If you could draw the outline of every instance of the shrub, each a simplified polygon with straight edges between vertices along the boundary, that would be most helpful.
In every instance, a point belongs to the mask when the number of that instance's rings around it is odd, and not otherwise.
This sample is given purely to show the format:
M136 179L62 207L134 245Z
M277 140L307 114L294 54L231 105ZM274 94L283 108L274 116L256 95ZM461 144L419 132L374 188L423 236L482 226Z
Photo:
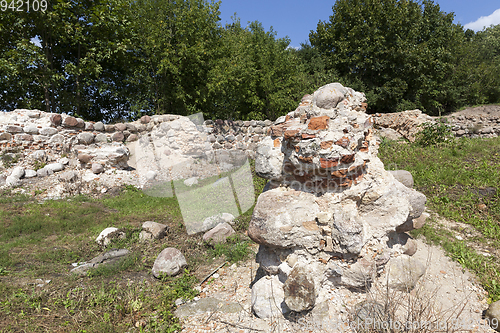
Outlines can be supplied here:
M439 143L448 142L453 140L454 136L452 131L449 125L442 121L439 121L435 123L430 123L426 122L419 126L423 129L418 133L417 138L415 142L419 145L424 147L438 144Z

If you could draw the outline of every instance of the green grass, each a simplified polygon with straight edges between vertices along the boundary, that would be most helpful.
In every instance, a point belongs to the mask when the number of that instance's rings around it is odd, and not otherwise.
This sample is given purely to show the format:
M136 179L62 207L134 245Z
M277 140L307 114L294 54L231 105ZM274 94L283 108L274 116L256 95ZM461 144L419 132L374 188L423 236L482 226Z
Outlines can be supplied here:
M379 156L388 170L405 169L413 174L416 189L427 195L427 207L445 218L473 226L480 236L475 239L468 239L467 242L476 241L482 246L500 247L500 138L486 139L469 139L463 138L449 143L423 147L418 145L384 140L380 145ZM500 279L500 263L495 257L486 257L477 253L465 242L448 235L435 223L429 222L423 229L412 232L416 235L423 234L429 240L440 245L456 260L476 274L489 294L492 301L500 300L500 289L498 283Z
M37 332L125 332L139 324L144 332L175 332L180 330L179 321L171 314L175 308L174 303L177 298L192 299L198 293L192 288L222 259L234 262L248 258L250 240L241 233L248 225L254 206L235 220L235 228L238 234L223 245L213 245L203 242L201 235L187 236L177 198L162 198L149 196L132 186L126 186L119 195L104 197L98 200L83 196L78 196L62 200L38 202L29 196L17 195L6 192L0 194L0 291L0 333L16 331ZM105 251L94 240L103 229L112 226L118 228L126 234L126 239L113 239L109 248L126 248L132 251L130 255L110 266L101 265L87 272L87 276L79 277L68 274L74 262L88 261ZM152 278L151 269L158 254L166 247L176 247L185 255L189 270L177 276L158 279ZM169 226L169 231L165 239L142 243L138 242L141 226L144 221L155 221ZM251 163L256 199L266 182L255 176L253 163ZM41 289L34 284L35 279L52 280Z

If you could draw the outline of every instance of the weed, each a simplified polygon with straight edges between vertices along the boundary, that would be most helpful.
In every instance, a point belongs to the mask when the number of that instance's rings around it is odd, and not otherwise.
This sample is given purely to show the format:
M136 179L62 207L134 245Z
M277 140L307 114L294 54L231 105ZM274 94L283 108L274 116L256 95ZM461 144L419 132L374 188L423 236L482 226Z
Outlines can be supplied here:
M1 154L0 155L0 161L2 161L4 167L8 169L12 167L14 165L19 161L20 155L18 154L13 153L5 151Z
M454 139L454 136L450 126L443 122L439 121L434 123L424 123L420 126L422 129L417 135L416 143L421 146L425 147L451 141Z
M0 266L0 276L7 275L9 272L5 267Z
M39 171L38 170L43 168L47 165L45 164L47 163L43 162L36 160L34 163L33 167L35 171Z
M240 239L239 235L234 235L227 238L225 243L215 243L210 251L211 251L212 256L217 257L224 255L227 261L234 263L246 259L252 251L249 246L249 241Z

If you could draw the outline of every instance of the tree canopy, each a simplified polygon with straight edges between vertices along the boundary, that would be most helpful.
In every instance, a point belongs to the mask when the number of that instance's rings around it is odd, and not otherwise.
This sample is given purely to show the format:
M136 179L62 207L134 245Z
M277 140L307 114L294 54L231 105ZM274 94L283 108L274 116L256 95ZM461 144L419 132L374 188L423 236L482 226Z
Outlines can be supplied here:
M453 23L453 13L444 13L432 0L336 0L329 21L319 22L315 31L311 31L309 43L302 44L299 50L291 48L289 38L278 38L272 28L267 32L257 20L244 25L235 17L232 24L220 25L220 1L208 0L58 0L50 2L46 11L4 12L0 16L0 110L9 111L15 108L36 108L49 112L63 112L91 120L114 121L137 118L144 114L160 114L169 113L185 115L203 112L206 118L257 119L274 119L294 109L302 96L325 84L336 81L366 93L370 112L390 112L419 108L430 114L437 114L469 104L500 102L500 26L493 26L476 33Z
M460 26L453 23L453 14L443 13L438 5L429 0L419 2L411 0L336 0L329 22L318 22L317 30L310 33L311 45L319 50L327 59L327 67L337 70L341 76L354 83L357 89L366 92L372 111L383 112L400 109L422 108L434 114L441 110L453 108L457 92L453 88L453 78L451 74L457 62L456 54L464 38L463 30Z

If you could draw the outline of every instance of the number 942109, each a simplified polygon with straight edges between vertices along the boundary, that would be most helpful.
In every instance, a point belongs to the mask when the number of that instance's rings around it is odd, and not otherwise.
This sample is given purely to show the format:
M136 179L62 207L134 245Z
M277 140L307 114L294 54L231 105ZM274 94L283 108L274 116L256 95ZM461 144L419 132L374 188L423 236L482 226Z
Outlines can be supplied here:
M43 12L47 10L47 0L0 0L0 10L5 12L6 11L28 12L29 11L41 11Z

